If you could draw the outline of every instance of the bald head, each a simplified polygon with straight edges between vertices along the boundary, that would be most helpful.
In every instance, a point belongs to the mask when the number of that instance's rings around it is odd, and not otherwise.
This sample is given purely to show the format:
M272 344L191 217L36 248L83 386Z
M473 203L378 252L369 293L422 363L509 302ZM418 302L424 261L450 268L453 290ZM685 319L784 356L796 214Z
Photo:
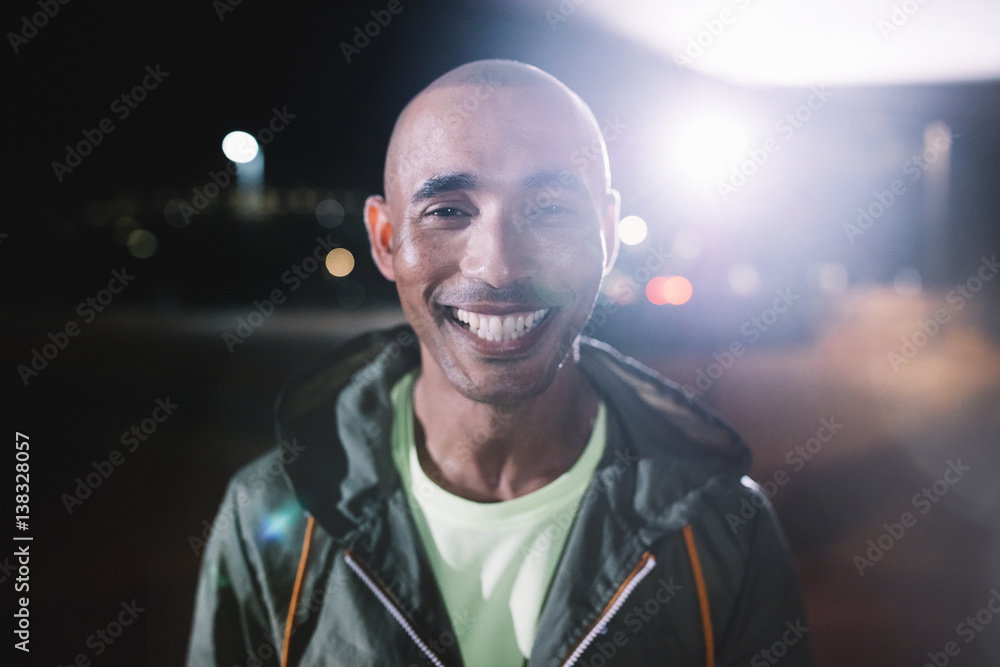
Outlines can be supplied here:
M577 177L589 181L603 194L610 191L610 172L605 143L593 113L582 99L555 77L535 67L513 60L483 60L464 64L440 76L414 97L401 112L395 124L387 151L384 175L385 196L391 201L396 198L398 185L414 172L426 154L439 145L447 132L468 132L470 128L485 131L496 128L490 120L498 114L508 114L512 120L511 135L518 134L516 116L527 108L543 106L553 133L575 135L561 150L569 152L552 158L573 161L578 171Z

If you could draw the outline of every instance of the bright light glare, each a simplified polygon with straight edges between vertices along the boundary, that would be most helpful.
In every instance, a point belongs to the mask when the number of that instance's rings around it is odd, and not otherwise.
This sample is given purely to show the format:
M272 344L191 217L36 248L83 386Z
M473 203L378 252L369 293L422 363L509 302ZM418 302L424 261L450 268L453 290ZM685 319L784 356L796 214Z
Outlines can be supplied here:
M861 0L834 3L806 2L799 0L743 0L720 3L666 2L659 0L617 0L613 2L575 3L588 18L628 37L631 41L651 46L681 68L745 86L802 87L825 84L837 89L849 86L990 80L1000 77L1000 40L996 39L1000 3L981 0L955 0L943 3L920 0L898 0L892 3Z
M647 235L647 226L644 220L640 216L630 215L622 219L619 224L619 237L622 243L629 245L637 245L643 241Z
M231 160L238 163L247 163L253 160L257 156L259 149L257 142L252 135L241 131L234 131L225 136L222 143L222 149L226 157Z
M689 301L693 293L693 288L689 280L680 276L655 276L647 283L646 294L649 301L655 305L683 305Z
M733 167L744 155L747 148L747 138L743 129L735 122L727 118L715 116L707 116L692 121L680 132L675 148L679 167L687 175L698 180L715 180Z

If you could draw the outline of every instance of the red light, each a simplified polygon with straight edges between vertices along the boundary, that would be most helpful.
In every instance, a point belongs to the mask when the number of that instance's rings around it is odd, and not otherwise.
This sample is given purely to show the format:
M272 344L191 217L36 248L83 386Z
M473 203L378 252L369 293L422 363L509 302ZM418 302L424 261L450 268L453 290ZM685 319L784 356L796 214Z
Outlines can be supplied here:
M666 277L662 276L655 276L646 285L646 295L649 301L655 305L683 305L689 301L693 293L693 288L690 282L686 278L679 276Z
M668 279L663 276L655 276L646 284L646 295L649 301L655 305L663 305L667 303L666 299L665 288Z

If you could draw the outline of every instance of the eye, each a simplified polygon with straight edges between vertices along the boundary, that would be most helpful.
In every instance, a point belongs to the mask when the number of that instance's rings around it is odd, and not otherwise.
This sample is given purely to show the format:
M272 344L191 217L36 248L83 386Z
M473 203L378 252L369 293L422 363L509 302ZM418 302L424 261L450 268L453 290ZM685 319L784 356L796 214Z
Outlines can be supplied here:
M461 209L454 207L442 207L440 208L427 211L425 215L437 217L457 217L470 215Z
M566 224L578 217L575 209L565 205L559 204L547 204L549 205L538 207L531 207L527 212L528 219L541 223L556 224Z

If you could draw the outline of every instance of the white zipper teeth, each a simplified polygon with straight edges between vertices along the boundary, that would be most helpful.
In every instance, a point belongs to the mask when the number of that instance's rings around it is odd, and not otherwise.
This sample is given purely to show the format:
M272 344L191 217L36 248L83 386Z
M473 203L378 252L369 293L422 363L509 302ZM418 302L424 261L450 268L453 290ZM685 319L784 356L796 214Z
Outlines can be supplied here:
M598 634L602 632L628 598L632 591L647 575L656 564L655 558L650 555L642 569L631 579L613 605L602 616L598 622L584 638L567 660L563 663L562 667L570 667L576 663Z
M436 667L445 667L438 657L418 635L403 613L380 589L355 561L350 554L345 554L345 559L350 568L354 571L401 626L420 649Z

